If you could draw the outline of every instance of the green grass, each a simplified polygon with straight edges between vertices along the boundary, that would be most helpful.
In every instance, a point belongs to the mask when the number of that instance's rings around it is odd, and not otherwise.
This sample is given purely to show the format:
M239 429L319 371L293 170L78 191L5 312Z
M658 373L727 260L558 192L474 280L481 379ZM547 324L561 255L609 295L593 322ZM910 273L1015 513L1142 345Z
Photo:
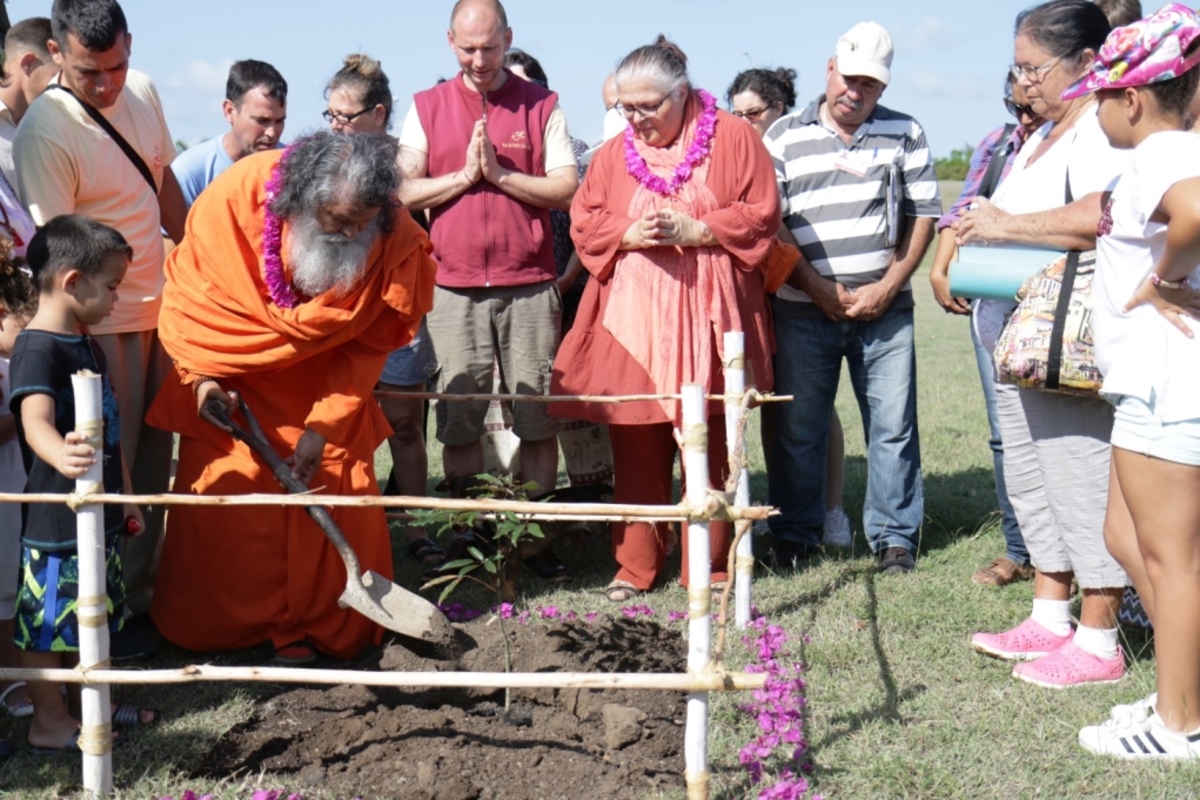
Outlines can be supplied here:
M971 585L969 575L1003 551L997 526L986 423L965 320L944 314L932 300L924 268L916 278L920 424L926 488L926 515L918 571L911 576L878 577L862 536L860 515L865 475L863 435L848 379L843 378L838 407L846 430L847 472L846 504L857 534L852 554L826 556L794 576L765 575L754 584L755 601L771 620L789 630L808 669L809 730L815 791L832 798L961 798L1041 797L1182 798L1197 795L1200 765L1130 765L1091 757L1075 743L1079 727L1102 720L1112 705L1151 692L1155 677L1149 646L1141 636L1128 643L1134 658L1128 677L1117 686L1054 692L1015 681L1004 663L975 655L966 644L972 631L1009 627L1029 612L1030 584L995 590ZM140 687L120 695L165 710L165 725L139 734L115 757L120 798L156 797L189 787L225 798L248 797L250 787L283 787L285 782L272 776L234 776L228 779L188 778L210 746L229 728L249 717L252 700L271 688L216 684L181 688ZM612 564L603 545L593 542L562 553L578 572L574 583L553 589L527 579L522 603L611 612L599 591L611 576ZM753 796L737 763L737 749L755 734L749 721L736 711L737 694L715 697L710 742L714 797L730 799ZM63 758L42 761L22 754L0 769L0 796L56 799L78 791L79 761ZM651 594L647 601L661 612L686 606L685 593L672 582ZM756 429L752 439L752 489L757 501L765 497L765 480ZM412 566L398 556L398 581L411 587L418 580ZM0 718L0 732L20 741L25 725ZM487 599L469 590L457 599L482 606ZM436 447L432 450L431 475L441 474ZM742 656L734 634L730 660L740 663ZM239 664L266 657L259 653L239 655Z

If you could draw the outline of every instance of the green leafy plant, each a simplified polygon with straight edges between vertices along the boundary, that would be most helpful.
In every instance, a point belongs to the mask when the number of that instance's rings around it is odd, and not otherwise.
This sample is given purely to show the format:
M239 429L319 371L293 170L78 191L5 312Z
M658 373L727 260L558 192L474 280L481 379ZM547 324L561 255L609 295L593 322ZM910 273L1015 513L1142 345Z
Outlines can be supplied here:
M428 528L436 527L436 535L454 534L475 529L476 522L483 518L489 519L494 527L493 537L494 551L486 552L477 543L466 546L466 557L449 561L441 567L443 574L424 583L422 590L443 586L438 602L443 605L449 595L465 581L471 581L494 593L496 598L496 617L499 621L504 648L506 673L512 673L512 655L505 621L508 614L502 613L504 580L510 559L525 542L545 538L541 526L526 515L519 515L509 511L484 512L478 511L428 510L413 512L413 524ZM480 499L527 501L529 493L540 487L534 482L516 484L510 476L476 475L475 498ZM505 688L504 711L506 718L511 712L510 689Z

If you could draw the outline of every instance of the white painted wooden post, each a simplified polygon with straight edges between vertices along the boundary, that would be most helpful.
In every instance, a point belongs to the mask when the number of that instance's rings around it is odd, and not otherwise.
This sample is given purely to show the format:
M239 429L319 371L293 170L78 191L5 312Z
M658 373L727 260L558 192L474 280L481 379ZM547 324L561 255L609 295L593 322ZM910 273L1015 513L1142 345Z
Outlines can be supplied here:
M105 664L109 658L109 640L105 575L104 506L92 503L77 509L78 561L79 572L77 614L80 643L79 658L81 670ZM84 684L81 689L82 707L82 724L79 745L83 753L83 783L85 795L93 798L109 795L113 790L111 704L109 685ZM103 443L102 382L100 376L88 370L71 376L76 404L76 431L85 433L98 454L96 461L76 483L76 494L80 496L103 491Z
M711 661L711 558L709 542L709 525L707 521L690 521L687 525L689 583L688 587L689 615L687 668L691 675L698 675ZM693 509L702 508L707 498L709 486L707 440L709 434L706 418L707 405L703 385L688 384L682 387L682 410L683 426L681 438L683 459L686 475L686 499ZM692 692L688 694L685 739L685 773L688 800L706 800L709 796L709 776L707 750L709 692Z
M749 473L745 458L746 446L743 440L742 449L735 460L734 448L737 442L737 432L741 424L743 394L745 390L744 332L725 332L724 337L724 360L726 439L730 462L743 464L736 485L735 504L743 508L749 505L750 499ZM748 532L739 542L735 556L735 574L731 577L734 581L735 619L738 627L745 628L750 623L751 603L751 589L754 563L752 537Z

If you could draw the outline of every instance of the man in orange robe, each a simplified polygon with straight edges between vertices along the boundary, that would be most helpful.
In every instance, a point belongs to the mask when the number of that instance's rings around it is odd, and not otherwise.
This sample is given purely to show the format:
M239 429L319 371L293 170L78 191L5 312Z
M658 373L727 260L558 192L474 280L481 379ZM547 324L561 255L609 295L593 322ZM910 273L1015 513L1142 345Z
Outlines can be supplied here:
M393 200L399 183L394 142L384 136L317 133L287 148L246 157L220 176L199 196L188 219L185 239L168 259L159 333L176 366L149 413L149 423L181 434L175 491L203 495L283 492L269 468L200 411L208 400L221 401L233 414L239 396L257 416L272 447L292 464L293 475L324 494L378 495L372 457L390 430L372 393L389 352L409 342L431 304L435 269L426 235ZM175 506L170 512L151 617L170 641L193 650L236 649L271 641L280 663L305 663L318 651L340 658L353 658L382 632L359 613L337 607L347 576L338 554L302 507ZM392 576L392 554L383 508L338 508L331 511L366 569Z

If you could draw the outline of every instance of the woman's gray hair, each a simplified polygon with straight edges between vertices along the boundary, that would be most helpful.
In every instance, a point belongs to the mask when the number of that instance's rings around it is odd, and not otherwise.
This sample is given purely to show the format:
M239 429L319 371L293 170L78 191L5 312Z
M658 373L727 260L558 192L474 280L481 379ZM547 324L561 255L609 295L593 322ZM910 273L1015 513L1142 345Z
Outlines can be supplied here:
M664 35L660 34L654 43L637 48L622 59L615 72L615 80L619 90L621 85L632 81L645 80L665 94L675 93L680 87L691 86L686 67L687 57L678 46L666 39Z
M1107 17L1092 0L1050 0L1050 1L1023 11L1016 17L1015 36L1024 35L1040 48L1056 57L1067 59L1080 56L1085 50L1099 51L1111 29Z
M400 174L397 164L397 144L391 137L383 134L338 134L328 131L321 131L297 140L288 148L280 162L280 189L270 204L270 212L284 218L306 213L311 214L330 202L345 201L363 207L381 209L381 231L390 232L400 183Z

